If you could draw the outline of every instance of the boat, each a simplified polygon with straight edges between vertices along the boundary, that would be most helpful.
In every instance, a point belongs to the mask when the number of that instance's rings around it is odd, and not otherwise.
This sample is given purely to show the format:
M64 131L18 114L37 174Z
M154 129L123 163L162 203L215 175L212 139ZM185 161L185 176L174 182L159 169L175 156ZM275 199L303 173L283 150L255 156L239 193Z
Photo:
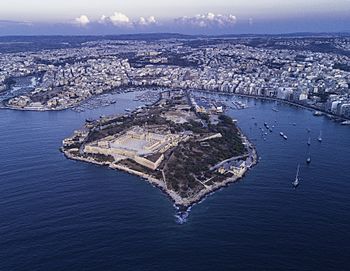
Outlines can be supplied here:
M125 111L127 112L131 112L132 110L128 108L126 108Z
M320 136L319 134L318 141L321 142L322 142L322 131L320 131Z
M320 111L314 111L313 115L316 116L321 116L324 114Z
M350 120L346 121L344 121L340 124L343 125L350 125Z
M94 122L94 119L90 118L88 118L84 121L86 121L86 123L90 123Z
M286 141L288 139L287 135L286 135L282 132L280 132L280 136L282 136Z
M311 138L309 136L307 143L308 146L312 145L311 144Z
M293 180L292 184L295 189L299 184L299 175L300 165L298 165L297 170L296 176L294 182Z
M311 157L309 157L306 159L306 163L309 164L311 163Z
M275 112L279 112L279 110L275 108L273 108L271 109Z

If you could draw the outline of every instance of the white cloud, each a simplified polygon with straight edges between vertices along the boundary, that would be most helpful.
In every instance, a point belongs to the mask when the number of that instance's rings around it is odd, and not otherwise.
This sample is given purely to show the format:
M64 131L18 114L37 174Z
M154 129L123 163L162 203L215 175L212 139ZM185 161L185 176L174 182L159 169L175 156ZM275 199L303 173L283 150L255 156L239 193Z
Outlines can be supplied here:
M237 20L236 16L230 14L228 15L215 14L211 12L210 12L206 14L199 14L195 16L191 17L186 16L175 19L175 22L186 25L190 25L196 27L200 27L202 28L214 26L225 27L231 26L235 24Z
M153 16L151 16L147 18L141 17L140 17L137 23L139 25L145 26L150 25L158 23L157 22L156 18Z
M85 15L81 15L81 16L75 19L75 22L80 25L83 26L85 26L89 24L90 22L89 18L87 18L89 17Z
M105 23L106 23L106 22L108 19L108 17L104 15L102 15L100 19L99 18L98 23L102 23L100 24Z
M110 23L116 26L124 26L131 25L132 23L129 17L126 15L120 12L113 12L115 13L110 16L108 16L102 15L98 22L99 23L105 24Z
M108 16L102 15L101 17L98 21L98 23L103 24L112 24L116 26L125 26L129 27L142 26L147 26L156 24L157 22L156 18L154 16L150 16L146 18L145 17L141 17L137 20L133 20L131 19L126 15L120 12L114 12L114 14L110 16Z
M127 25L131 23L131 21L128 16L120 12L116 12L111 16L109 18L110 22L115 25Z

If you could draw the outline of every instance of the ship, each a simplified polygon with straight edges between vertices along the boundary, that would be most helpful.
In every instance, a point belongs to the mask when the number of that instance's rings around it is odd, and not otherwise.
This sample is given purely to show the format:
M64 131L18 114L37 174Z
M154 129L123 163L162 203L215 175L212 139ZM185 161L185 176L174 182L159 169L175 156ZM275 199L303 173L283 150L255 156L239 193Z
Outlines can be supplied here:
M299 179L299 175L300 165L298 165L297 170L296 176L294 182L293 180L292 184L295 189L299 184L300 180Z

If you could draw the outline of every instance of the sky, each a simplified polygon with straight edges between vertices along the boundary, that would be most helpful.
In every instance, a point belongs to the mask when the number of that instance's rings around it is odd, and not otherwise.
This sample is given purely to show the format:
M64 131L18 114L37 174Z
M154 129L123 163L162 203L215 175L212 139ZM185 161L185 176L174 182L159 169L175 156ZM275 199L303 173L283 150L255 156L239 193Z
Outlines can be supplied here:
M350 0L170 0L33 0L0 0L0 35L38 35L58 34L81 35L140 33L153 32L166 32L190 34L238 34L255 33L259 34L270 33L313 32L335 32L350 31Z

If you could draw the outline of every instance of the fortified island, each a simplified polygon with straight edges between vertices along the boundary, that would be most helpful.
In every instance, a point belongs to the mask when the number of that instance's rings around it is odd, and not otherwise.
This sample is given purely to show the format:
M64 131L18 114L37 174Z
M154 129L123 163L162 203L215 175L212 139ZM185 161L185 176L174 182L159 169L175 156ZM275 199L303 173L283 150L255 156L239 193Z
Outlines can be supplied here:
M152 105L141 107L128 114L104 117L97 120L87 120L83 128L77 131L70 137L63 140L62 152L69 158L107 166L111 168L128 172L139 176L163 190L175 203L180 209L185 209L202 199L206 195L243 177L246 171L257 162L257 155L254 147L237 127L235 121L218 110L212 109L207 110L197 105L196 101L187 92L179 91L166 91L161 93L158 101Z

